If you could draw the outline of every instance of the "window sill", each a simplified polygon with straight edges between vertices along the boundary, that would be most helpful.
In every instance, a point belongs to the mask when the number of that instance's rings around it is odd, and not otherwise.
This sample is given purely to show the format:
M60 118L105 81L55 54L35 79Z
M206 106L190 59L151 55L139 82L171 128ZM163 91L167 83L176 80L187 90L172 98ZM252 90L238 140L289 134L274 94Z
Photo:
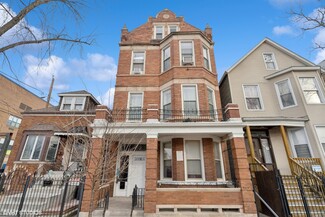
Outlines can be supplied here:
M169 185L186 186L222 186L233 187L233 185L231 181L226 181L222 180L218 181L197 181L193 180L187 181L181 181L163 180L158 180L157 182L158 186L165 185Z

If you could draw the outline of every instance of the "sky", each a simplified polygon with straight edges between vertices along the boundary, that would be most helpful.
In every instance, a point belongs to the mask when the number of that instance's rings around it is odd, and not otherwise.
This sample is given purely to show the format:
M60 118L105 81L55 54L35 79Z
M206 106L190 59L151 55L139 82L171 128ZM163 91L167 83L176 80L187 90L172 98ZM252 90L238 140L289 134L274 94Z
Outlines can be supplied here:
M10 66L3 62L4 56L0 53L0 73L11 78L40 97L46 97L49 91L52 75L55 79L51 102L54 106L58 104L58 93L79 90L86 90L93 94L100 102L111 107L113 100L115 81L119 52L119 43L122 29L124 25L131 31L146 22L150 16L154 17L159 12L166 8L172 11L178 16L183 16L185 21L203 30L207 24L212 28L216 63L217 67L218 77L221 78L222 74L263 39L267 37L305 58L317 64L325 58L325 50L314 50L314 42L325 43L325 30L321 29L307 32L301 32L300 28L302 24L293 21L293 17L289 13L292 9L297 10L302 9L307 14L312 14L314 10L324 5L324 0L203 0L199 1L189 0L85 0L85 5L80 8L81 20L75 21L68 11L61 7L55 8L43 7L27 16L24 21L37 35L42 36L41 20L47 19L51 27L59 30L64 28L69 34L87 36L91 35L92 45L76 46L72 47L58 44L51 46L51 52L47 55L40 55L41 51L45 51L50 48L45 45L28 45L7 52L7 56L10 61ZM18 25L11 31L0 37L0 47L20 37L28 37L28 32L21 31L17 34ZM17 14L20 9L18 0L1 0L13 14ZM0 9L0 27L10 19L4 10ZM45 15L40 13L41 9L45 11Z

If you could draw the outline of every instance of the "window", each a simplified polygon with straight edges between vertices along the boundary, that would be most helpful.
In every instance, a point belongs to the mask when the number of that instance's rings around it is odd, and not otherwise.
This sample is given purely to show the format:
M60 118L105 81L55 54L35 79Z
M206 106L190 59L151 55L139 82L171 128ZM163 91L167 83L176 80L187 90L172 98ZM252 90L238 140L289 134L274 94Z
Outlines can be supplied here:
M303 93L307 103L315 103L315 104L319 103L323 103L323 99L322 98L315 78L299 78L299 79Z
M135 74L140 74L144 72L144 59L145 53L143 52L133 52L133 58L132 73Z
M50 140L46 156L46 161L55 161L56 156L59 145L59 140L61 139L57 136L52 136Z
M164 49L163 52L163 71L165 71L171 68L171 62L170 51L170 47L168 47Z
M215 143L215 153L214 151L215 157L216 171L216 175L217 179L222 179L224 178L223 173L224 173L223 168L222 154L221 149L220 143Z
M209 88L207 89L208 93L208 97L209 111L211 118L215 118L216 114L215 108L214 105L214 93L212 89Z
M71 153L70 162L82 162L85 158L85 141L82 139L75 139L77 140L73 143Z
M165 142L167 143L163 143L163 158L162 156L163 162L163 178L172 178L172 146L171 142Z
M76 110L78 111L82 111L84 108L86 97L63 97L61 108L61 110L68 111Z
M258 85L245 85L243 86L244 90L244 95L247 109L250 110L261 110L262 108L262 102L259 87Z
M203 46L203 53L204 67L209 70L210 70L210 64L209 51L207 47Z
M182 65L193 65L194 60L193 55L193 43L191 41L187 41L185 42L181 42L181 57Z
M294 129L289 129L289 135L290 141L292 145L296 155L296 157L308 158L312 157L309 149L307 137L305 132L304 128L292 128Z
M318 137L320 143L321 143L324 153L325 153L325 126L318 126L317 125L316 130Z
M21 119L17 117L10 115L7 122L7 126L11 129L13 129L18 128L21 122Z
M265 64L267 70L273 70L277 69L277 65L275 59L275 57L273 53L263 53L263 56Z
M187 115L198 115L197 95L196 92L196 86L183 86L182 90L183 92L183 106L184 114Z
M169 89L164 91L163 92L162 96L163 112L163 119L167 119L171 117L171 90Z
M129 100L129 113L128 120L133 121L139 121L141 120L142 110L142 93L130 93Z
M163 26L155 26L155 39L163 39L164 35L163 37L163 33L164 29Z
M191 141L189 140L185 142L186 161L187 177L187 178L191 179L196 178L202 179L202 169L201 154L200 141Z
M178 31L178 26L176 25L170 25L169 28L169 33L176 32Z
M296 105L295 97L294 97L290 82L288 79L286 80L280 81L276 83L275 84L276 90L280 104L280 107L283 108L291 107Z
M26 140L23 152L22 153L21 160L39 160L41 153L42 148L45 140L45 136L41 135L28 135L26 139Z

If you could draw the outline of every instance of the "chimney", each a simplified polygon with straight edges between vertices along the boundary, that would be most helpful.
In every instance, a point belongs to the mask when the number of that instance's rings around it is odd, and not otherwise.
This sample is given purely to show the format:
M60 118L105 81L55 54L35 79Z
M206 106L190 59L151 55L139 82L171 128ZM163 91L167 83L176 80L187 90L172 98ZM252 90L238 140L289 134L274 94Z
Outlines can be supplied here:
M128 40L127 36L128 32L128 30L125 24L124 25L121 31L121 42L124 42Z
M204 32L207 37L212 41L212 28L208 25L210 24L207 24L205 29Z

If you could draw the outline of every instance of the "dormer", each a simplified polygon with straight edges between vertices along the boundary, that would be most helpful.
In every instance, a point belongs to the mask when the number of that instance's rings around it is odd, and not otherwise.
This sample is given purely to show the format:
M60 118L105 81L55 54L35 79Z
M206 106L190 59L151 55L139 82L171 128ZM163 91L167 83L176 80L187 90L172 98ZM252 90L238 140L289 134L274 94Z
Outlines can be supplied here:
M67 92L58 94L60 98L59 110L62 111L89 111L94 110L96 106L100 104L94 96L88 92L84 90L79 91Z

